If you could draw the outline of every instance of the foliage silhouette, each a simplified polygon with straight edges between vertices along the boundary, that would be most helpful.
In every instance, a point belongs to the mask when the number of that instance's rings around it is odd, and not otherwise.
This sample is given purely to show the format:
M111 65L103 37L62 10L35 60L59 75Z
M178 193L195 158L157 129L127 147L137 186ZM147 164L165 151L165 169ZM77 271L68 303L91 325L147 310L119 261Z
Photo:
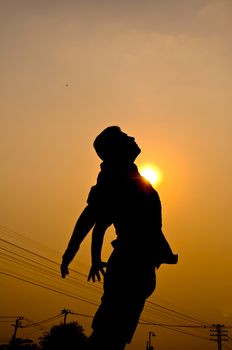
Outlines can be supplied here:
M33 340L32 339L16 338L13 345L11 342L8 344L1 344L0 346L0 350L38 350L39 348L37 344L33 342Z
M43 350L80 350L84 349L87 337L84 333L83 327L76 322L69 322L71 323L62 324L53 326L52 328L41 337L39 338L40 342L40 349Z

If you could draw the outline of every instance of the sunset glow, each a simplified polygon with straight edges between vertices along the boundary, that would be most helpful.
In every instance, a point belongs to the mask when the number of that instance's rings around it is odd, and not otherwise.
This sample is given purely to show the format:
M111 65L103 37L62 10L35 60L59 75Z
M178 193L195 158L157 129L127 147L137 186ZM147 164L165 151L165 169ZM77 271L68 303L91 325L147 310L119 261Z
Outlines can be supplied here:
M162 209L162 229L175 254L179 255L178 265L161 264L157 272L157 283L155 291L149 298L131 343L126 346L126 350L144 349L150 340L155 349L217 350L217 346L210 341L208 325L222 324L228 327L228 341L224 347L232 350L232 284L231 280L232 260L232 221L231 217L232 169L231 66L232 0L82 1L65 0L51 1L10 0L1 2L1 83L0 87L1 103L0 171L1 175L0 230L0 298L1 302L0 323L0 344L10 344L18 316L24 317L17 331L17 339L31 339L36 342L49 327L64 322L63 308L73 311L67 317L67 322L78 321L88 336L92 333L92 320L101 299L104 284L94 284L86 278L91 267L91 229L86 236L70 266L70 275L62 280L59 270L63 255L80 214L87 205L91 188L96 185L103 165L93 146L96 136L109 126L119 126L124 133L134 138L142 151L134 161L140 173L158 193ZM144 222L138 235L134 232L136 215L140 215L140 206L134 203L135 211L129 228L128 246L145 241L150 223ZM107 262L118 234L113 224L105 232L101 259ZM129 277L136 291L142 270L140 253L136 251L138 262ZM113 215L114 204L106 190L102 208ZM125 303L136 296L125 294ZM128 205L122 197L123 210ZM155 323L168 326L158 327ZM122 311L121 319L126 318Z
M145 164L147 165L143 165L140 170L140 174L146 179L153 185L156 186L161 183L163 177L162 174L161 170L157 167L153 165L149 164Z

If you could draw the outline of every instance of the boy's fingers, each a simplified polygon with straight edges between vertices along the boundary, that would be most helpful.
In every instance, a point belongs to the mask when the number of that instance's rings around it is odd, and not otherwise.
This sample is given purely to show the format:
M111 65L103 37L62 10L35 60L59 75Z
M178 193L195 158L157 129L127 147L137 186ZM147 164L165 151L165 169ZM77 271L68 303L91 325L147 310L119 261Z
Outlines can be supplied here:
M96 265L92 266L89 273L87 281L88 280L89 282L92 278L93 283L94 281L95 283L96 277L99 282L101 281L100 271L103 276L105 275L104 267L108 266L106 262L101 262L101 264L99 265L94 266Z
M91 272L91 277L93 282L95 282L95 274L96 274L94 269L92 267Z
M69 271L67 266L61 265L60 270L61 268L61 274L62 278L66 278L64 277L69 274Z
M99 282L100 280L100 276L99 271L96 271L96 275Z
M103 268L101 268L100 271L104 277L105 273L105 272Z
M86 280L90 281L91 277L91 274L89 272L88 279Z
M94 281L95 283L95 278L94 274L90 273L92 274L89 274L88 279L89 282L92 278L93 283Z
M93 271L91 266L90 271L88 277L88 281L90 281L91 277L93 280Z

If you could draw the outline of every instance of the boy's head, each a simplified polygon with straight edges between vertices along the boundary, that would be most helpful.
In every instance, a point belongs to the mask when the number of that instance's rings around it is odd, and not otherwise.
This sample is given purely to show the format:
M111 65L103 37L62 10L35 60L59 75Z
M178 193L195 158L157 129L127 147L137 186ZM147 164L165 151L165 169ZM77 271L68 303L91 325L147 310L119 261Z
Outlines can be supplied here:
M93 145L99 157L104 161L134 162L134 161L141 151L135 141L134 137L129 136L123 132L121 130L118 126L112 126L103 130L96 138Z

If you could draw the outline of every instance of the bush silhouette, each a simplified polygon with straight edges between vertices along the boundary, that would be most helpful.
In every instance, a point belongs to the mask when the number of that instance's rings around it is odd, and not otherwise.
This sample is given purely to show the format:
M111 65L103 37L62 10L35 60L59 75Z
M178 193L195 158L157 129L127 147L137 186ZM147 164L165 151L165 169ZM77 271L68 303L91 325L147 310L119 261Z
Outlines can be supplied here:
M41 350L82 350L86 342L86 338L83 327L76 322L71 322L71 323L56 325L51 328L49 332L45 332L43 336L39 338Z

